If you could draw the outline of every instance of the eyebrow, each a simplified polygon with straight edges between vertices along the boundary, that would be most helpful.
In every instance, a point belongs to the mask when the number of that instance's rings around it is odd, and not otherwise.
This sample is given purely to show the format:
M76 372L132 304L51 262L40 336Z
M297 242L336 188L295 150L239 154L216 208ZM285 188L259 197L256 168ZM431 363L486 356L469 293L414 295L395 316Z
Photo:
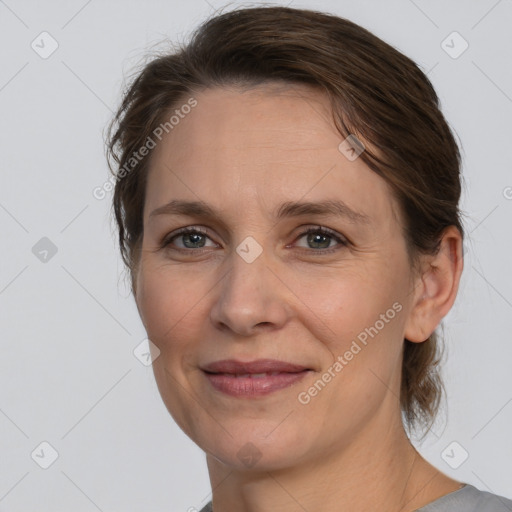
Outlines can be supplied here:
M351 209L347 204L340 200L325 200L318 202L311 202L291 201L282 203L274 214L274 218L278 219L297 217L309 215L324 216L334 216L348 219L351 222L361 224L371 224L370 216ZM161 215L176 215L205 218L221 219L221 214L207 203L199 201L172 200L166 204L157 208L150 213L149 218Z

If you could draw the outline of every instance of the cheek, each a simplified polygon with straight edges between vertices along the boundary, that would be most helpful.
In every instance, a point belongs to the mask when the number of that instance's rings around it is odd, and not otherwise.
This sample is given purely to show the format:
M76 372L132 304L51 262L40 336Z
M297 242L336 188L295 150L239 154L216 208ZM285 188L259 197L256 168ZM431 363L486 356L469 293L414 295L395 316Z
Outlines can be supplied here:
M366 331L377 324L377 330L396 335L402 327L402 317L397 310L403 310L401 299L403 295L402 284L391 279L392 273L391 269L377 269L366 266L363 273L360 269L337 269L333 272L319 274L310 273L294 277L294 293L301 299L302 319L309 319L307 325L319 340L339 350L343 350L346 343L361 334L363 339Z
M198 314L202 311L201 300L205 298L211 287L206 279L189 278L177 268L169 269L165 265L157 266L149 264L141 269L138 281L137 305L149 338L162 350L166 349L169 341L172 340L178 344L180 339L186 341L186 331L193 325L200 325Z
M169 269L164 266L154 267L148 266L140 272L139 281L140 286L137 295L137 304L148 338L157 346L160 351L159 357L154 361L155 370L160 367L160 373L156 376L159 381L164 377L162 373L165 369L177 377L186 369L193 366L191 362L194 358L194 354L198 350L197 345L201 340L202 328L208 316L205 306L208 292L212 285L208 285L207 279L190 279L177 269Z
M390 388L394 388L400 372L400 363L405 317L405 310L402 299L405 284L391 278L393 272L389 268L387 272L367 268L365 272L339 271L336 278L322 281L324 286L309 286L308 279L301 281L301 292L307 299L308 308L303 308L304 318L309 318L308 328L326 349L322 371L328 373L325 378L333 382L324 389L321 384L316 388L321 389L322 397L317 400L311 411L318 407L318 412L326 407L339 411L348 410L356 416L363 415L378 405ZM311 389L312 396L317 392ZM304 390L309 395L308 389Z
M346 282L330 290L330 297L338 296L336 305L320 302L320 309L330 309L330 318L328 336L320 327L315 334L316 338L321 341L328 352L323 360L323 366L315 381L300 389L299 403L306 404L303 412L312 422L316 418L322 418L333 432L339 431L341 425L351 428L365 423L380 406L393 389L398 389L398 382L401 372L401 354L403 341L404 309L400 301L394 301L393 292L360 286L353 288ZM353 418L350 421L351 426L347 423L347 417ZM330 411L327 418L326 411Z
M202 323L206 314L202 300L211 286L200 285L201 280L188 279L186 274L175 268L171 269L164 265L154 265L148 263L141 269L138 281L137 303L148 337L158 348L160 352L152 365L156 383L168 411L183 431L190 435L190 425L197 423L200 412L190 404L190 398L195 392L190 386L190 373L198 348Z

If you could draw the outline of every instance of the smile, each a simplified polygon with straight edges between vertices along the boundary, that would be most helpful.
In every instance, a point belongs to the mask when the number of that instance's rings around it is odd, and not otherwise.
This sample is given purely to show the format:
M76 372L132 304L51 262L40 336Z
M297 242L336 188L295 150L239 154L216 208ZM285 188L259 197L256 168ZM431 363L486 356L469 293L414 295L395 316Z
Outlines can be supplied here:
M216 390L228 395L241 398L250 398L267 395L282 389L287 388L302 380L311 370L300 365L267 359L262 359L250 362L241 362L233 360L224 360L209 364L203 368L203 372L211 386Z

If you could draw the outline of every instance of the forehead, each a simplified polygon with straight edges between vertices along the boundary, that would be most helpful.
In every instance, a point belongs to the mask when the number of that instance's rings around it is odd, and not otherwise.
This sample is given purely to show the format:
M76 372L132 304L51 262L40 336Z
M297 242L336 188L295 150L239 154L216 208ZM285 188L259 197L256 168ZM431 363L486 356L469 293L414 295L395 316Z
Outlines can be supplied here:
M264 204L271 208L278 202L303 199L310 201L340 198L355 210L368 209L368 215L390 214L393 207L393 199L385 181L368 168L361 158L351 161L338 149L343 139L334 126L327 96L312 87L276 85L272 84L249 89L231 88L207 89L192 95L198 103L162 139L153 152L147 184L145 218L151 210L175 198L204 201L227 208L231 205L248 212L254 203Z
M320 143L326 147L339 140L339 136L330 122L330 108L326 96L314 88L296 85L267 84L248 88L235 87L206 89L193 95L198 104L193 110L180 124L181 130L175 130L174 136L177 145L190 138L192 130L195 145L242 151L251 150L253 146L271 149L308 149L318 148ZM260 152L262 158L271 151ZM324 137L330 132L330 140Z

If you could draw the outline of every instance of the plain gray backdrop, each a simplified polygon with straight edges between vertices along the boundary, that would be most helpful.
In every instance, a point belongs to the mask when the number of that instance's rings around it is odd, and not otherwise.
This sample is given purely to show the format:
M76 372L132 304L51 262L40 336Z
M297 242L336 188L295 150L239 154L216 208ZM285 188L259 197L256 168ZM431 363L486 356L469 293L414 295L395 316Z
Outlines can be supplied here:
M119 101L123 81L152 46L160 40L184 41L194 27L226 3L215 0L52 1L48 2L0 0L0 126L1 156L0 218L3 246L0 273L1 354L0 363L0 511L18 512L37 511L183 511L200 509L211 496L204 454L177 428L158 394L151 367L141 363L145 333L126 282L109 216L111 194L99 201L91 193L108 179L102 134ZM510 269L512 246L512 169L510 120L512 113L512 1L397 0L377 1L287 1L270 3L329 11L361 24L415 60L428 75L439 94L444 113L461 142L464 160L465 189L463 201L468 235L465 270L457 303L445 321L446 351L444 374L448 394L444 413L423 442L414 445L431 462L452 477L512 499L512 339L512 276ZM232 2L227 9L255 4Z

